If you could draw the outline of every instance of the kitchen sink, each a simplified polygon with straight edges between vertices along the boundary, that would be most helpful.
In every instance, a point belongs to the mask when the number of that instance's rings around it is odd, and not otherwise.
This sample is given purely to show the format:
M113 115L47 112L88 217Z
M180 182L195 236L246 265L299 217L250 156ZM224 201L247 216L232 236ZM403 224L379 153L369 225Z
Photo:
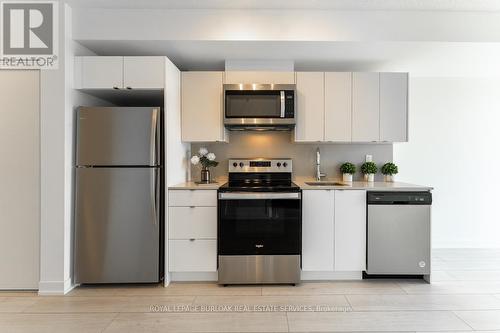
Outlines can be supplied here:
M305 182L306 185L315 186L348 186L350 185L338 182L319 181L314 181L312 182Z

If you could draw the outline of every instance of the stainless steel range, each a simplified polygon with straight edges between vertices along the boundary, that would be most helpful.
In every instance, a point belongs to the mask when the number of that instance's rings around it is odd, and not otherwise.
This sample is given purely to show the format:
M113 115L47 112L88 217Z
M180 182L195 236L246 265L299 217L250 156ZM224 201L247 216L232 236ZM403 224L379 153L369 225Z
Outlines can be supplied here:
M218 189L218 283L223 284L251 284L284 283L294 284L300 282L301 252L302 194L300 188L292 182L292 159L230 159L229 164L229 181Z

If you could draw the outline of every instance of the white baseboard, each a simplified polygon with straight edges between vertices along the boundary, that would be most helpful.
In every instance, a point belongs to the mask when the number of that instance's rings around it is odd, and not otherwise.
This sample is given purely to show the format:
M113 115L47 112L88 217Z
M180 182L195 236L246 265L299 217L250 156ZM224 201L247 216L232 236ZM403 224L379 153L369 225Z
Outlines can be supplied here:
M63 295L67 293L73 289L76 285L72 284L71 278L68 279L64 281L40 281L39 284L38 294L41 295Z
M190 281L194 282L195 281L203 282L206 281L210 281L210 282L218 280L218 276L217 272L170 272L170 281L175 282Z
M305 271L301 271L301 281L311 281L334 280L362 280L362 271L346 272L327 272Z

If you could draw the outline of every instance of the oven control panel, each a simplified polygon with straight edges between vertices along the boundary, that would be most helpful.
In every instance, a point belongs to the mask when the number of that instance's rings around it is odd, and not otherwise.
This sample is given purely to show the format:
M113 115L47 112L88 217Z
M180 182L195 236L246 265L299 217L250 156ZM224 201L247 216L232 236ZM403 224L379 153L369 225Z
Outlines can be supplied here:
M284 158L276 159L269 159L257 158L255 159L230 159L228 169L230 173L239 173L246 172L250 173L267 172L292 172L292 160Z

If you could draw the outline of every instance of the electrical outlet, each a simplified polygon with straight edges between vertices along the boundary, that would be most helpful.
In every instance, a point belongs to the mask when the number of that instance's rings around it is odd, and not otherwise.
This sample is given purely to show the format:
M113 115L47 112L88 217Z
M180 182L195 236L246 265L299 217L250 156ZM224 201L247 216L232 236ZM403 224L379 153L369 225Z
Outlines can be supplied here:
M373 156L371 155L366 155L365 158L365 162L372 162L373 160Z

